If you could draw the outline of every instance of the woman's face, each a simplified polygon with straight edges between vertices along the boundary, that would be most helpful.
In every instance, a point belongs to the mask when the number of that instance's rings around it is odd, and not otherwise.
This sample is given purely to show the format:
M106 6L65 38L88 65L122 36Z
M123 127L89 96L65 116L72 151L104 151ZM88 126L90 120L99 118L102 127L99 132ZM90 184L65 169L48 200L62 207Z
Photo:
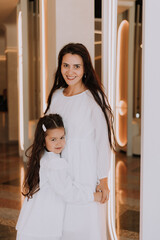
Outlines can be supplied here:
M72 54L68 53L69 54L64 55L62 60L61 71L63 77L68 86L81 86L82 84L82 80L84 73L84 69L82 57L76 54Z

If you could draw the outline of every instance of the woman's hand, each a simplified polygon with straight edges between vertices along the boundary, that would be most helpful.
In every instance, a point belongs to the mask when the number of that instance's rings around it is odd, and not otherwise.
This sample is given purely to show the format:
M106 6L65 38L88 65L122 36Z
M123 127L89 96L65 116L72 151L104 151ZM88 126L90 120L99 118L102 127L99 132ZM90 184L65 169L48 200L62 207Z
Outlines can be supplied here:
M104 178L99 180L100 182L96 189L97 192L102 192L102 196L101 203L106 203L109 199L109 193L110 191L108 187L108 178Z
M102 192L94 192L94 201L99 202L101 202L102 198Z

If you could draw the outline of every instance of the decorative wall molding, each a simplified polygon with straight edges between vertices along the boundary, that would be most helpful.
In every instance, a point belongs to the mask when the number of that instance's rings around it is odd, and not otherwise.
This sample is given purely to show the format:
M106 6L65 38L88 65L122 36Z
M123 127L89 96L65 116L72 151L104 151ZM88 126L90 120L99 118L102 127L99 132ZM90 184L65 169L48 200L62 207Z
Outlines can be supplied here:
M0 61L6 61L6 55L0 55Z
M12 53L14 52L17 53L17 48L11 47L12 48L8 48L5 50L5 54L13 52Z

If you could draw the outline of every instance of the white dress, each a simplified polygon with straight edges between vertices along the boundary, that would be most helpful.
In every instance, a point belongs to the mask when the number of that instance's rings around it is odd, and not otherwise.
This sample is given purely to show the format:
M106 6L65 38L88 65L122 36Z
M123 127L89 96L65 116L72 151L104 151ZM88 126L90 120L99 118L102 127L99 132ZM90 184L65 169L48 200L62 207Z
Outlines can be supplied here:
M104 115L101 109L94 99L89 90L87 90L80 94L68 97L63 94L63 89L59 89L53 94L50 107L47 113L56 113L61 115L63 119L66 131L66 146L63 152L63 155L68 162L70 174L74 180L82 184L86 184L92 188L95 192L97 180L107 177L109 173L111 152L109 143L107 125ZM62 240L106 240L106 217L105 204L101 204L94 202L84 205L80 204L68 203L66 207Z
M74 202L78 204L85 204L89 202L94 202L94 197L93 192L91 188L87 186L82 186L78 182L74 182L68 174L68 164L64 158L60 158L60 155L45 151L40 161L40 190L34 194L32 198L27 201L27 198L25 198L18 220L16 227L17 231L17 240L58 240L62 235L63 225L65 210L66 202Z

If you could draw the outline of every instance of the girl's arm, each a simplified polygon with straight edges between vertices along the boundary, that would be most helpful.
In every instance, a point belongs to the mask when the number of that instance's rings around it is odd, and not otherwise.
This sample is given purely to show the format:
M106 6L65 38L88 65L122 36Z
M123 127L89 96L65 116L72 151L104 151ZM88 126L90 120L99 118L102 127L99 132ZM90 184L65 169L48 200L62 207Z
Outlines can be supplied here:
M96 201L100 201L101 199L100 194L94 193L94 190L90 186L86 184L82 184L76 181L72 180L67 171L68 167L68 165L64 158L59 159L60 162L61 160L61 168L59 164L57 169L55 165L53 168L53 161L52 163L52 167L48 165L47 168L47 178L49 183L51 187L58 195L62 197L65 202L76 203L84 203Z

